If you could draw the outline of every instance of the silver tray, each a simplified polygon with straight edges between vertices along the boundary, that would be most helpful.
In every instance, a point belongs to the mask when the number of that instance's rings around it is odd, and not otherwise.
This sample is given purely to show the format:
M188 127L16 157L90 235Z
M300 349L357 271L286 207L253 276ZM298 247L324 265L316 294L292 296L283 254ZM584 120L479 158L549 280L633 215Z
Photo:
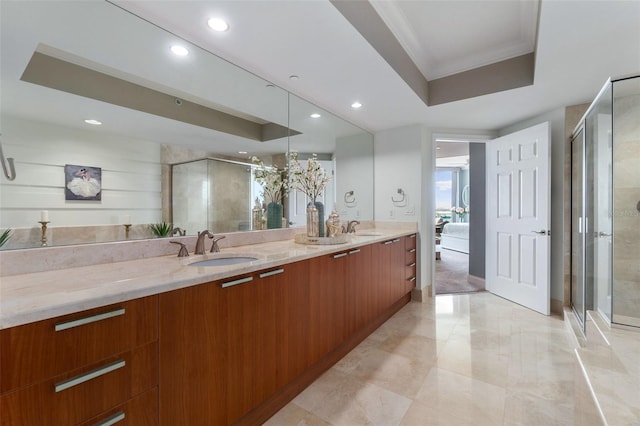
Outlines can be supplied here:
M349 243L350 239L348 234L339 234L335 236L329 237L309 237L305 234L295 234L294 240L296 243L314 245L331 245Z

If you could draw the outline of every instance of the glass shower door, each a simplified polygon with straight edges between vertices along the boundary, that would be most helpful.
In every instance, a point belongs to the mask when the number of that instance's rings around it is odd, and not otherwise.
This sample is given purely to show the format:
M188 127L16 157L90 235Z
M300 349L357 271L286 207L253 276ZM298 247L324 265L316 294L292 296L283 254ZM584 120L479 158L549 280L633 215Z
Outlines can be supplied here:
M612 183L612 118L611 85L603 89L585 119L586 135L585 143L587 164L586 173L586 192L588 196L587 211L592 225L586 235L586 248L587 286L586 290L587 310L593 309L599 311L610 323L612 302L611 298L612 278L612 230L613 224Z
M585 157L584 148L585 140L583 127L576 135L572 141L572 178L571 205L572 205L571 216L571 306L584 330L585 308L585 296L584 289L585 285L584 250L585 244L583 229L584 231L584 208L584 163Z

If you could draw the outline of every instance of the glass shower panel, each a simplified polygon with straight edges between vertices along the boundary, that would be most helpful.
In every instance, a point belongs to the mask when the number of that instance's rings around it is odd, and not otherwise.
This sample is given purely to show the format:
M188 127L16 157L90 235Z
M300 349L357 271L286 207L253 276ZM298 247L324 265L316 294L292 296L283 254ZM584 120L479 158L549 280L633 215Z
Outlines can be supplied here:
M207 160L201 160L192 162L172 165L172 221L174 225L183 228L189 236L206 228L207 221L209 185Z
M576 135L572 141L572 182L571 201L572 205L571 216L571 305L576 315L584 330L585 307L584 292L584 285L585 281L584 272L584 239L583 228L584 172L584 129L581 129Z
M613 210L614 214L613 241L613 322L640 327L640 77L636 77L613 82Z
M253 207L253 202L259 191L260 186L256 183L252 165L235 161L210 158L205 158L184 163L172 165L172 220L173 224L186 230L188 235L194 235L199 232L206 229L214 233L218 233L251 230L251 211Z
M585 231L585 290L586 310L594 309L601 313L607 320L611 322L612 250L612 92L611 85L607 85L601 92L591 108L585 119L586 135L585 148L586 166L585 215L588 225Z

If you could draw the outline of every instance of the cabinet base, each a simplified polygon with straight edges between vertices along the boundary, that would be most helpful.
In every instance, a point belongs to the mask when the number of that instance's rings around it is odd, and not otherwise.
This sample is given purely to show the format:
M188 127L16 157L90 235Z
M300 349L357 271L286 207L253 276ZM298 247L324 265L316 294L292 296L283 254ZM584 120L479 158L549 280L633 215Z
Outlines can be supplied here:
M235 423L237 425L251 425L262 424L276 413L325 372L345 356L381 325L408 303L412 300L410 293L404 296L392 305L375 319L355 333L336 348L310 367L303 373L286 385L277 391L270 397L246 414Z

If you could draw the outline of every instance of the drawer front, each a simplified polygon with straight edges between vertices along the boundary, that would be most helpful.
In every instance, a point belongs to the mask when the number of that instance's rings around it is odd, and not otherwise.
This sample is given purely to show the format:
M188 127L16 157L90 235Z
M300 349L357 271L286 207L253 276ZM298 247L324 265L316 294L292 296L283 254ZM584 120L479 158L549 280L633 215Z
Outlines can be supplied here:
M80 426L155 426L159 424L158 413L158 394L157 387L137 397L130 400L125 403L94 418L81 424Z
M417 279L417 244L416 242L417 238L416 234L412 234L412 235L405 237L405 278L406 290L409 291L414 288L415 288Z
M0 331L0 389L2 393L20 388L99 361L115 354L124 352L146 343L157 340L158 330L157 322L158 312L158 296L143 298L11 328Z
M3 408L0 414L1 426L20 425L25 426L74 425L97 416L101 413L123 404L132 397L157 386L158 352L157 341L131 351L111 357L89 367L77 370L13 392L6 393L0 397L0 402Z

